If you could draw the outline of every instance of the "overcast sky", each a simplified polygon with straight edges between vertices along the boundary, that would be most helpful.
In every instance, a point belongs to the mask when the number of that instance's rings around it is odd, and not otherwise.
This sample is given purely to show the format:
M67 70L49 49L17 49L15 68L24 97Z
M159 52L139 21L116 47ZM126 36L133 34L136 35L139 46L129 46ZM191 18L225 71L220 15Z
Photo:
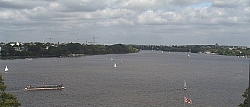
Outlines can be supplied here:
M0 0L0 42L9 42L13 41L24 42L49 42L50 40L55 43L60 42L76 42L85 43L85 41L92 42L95 35L97 44L114 44L118 43L125 44L141 44L164 45L184 45L197 44L195 45L206 44L233 45L250 46L250 0Z

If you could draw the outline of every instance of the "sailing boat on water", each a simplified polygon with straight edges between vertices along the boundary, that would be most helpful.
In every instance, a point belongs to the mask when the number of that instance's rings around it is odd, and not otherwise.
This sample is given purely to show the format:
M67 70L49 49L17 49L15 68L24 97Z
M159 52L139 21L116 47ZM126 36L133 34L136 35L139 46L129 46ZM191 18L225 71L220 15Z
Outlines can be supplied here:
M182 89L185 90L187 89L186 80L184 80L184 85Z
M5 72L8 72L9 70L7 66L5 68Z
M239 74L242 74L242 69L240 73L239 71Z
M115 69L117 66L115 62L114 67Z

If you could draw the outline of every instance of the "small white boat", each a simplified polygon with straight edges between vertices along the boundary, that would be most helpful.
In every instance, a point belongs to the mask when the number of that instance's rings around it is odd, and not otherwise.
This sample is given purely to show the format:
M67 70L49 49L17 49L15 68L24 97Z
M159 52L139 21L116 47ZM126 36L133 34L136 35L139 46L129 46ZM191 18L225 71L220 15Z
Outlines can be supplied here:
M7 66L5 68L5 72L8 72L9 70Z
M188 57L191 57L189 56L191 55L187 54Z
M114 67L115 69L117 66L115 62Z
M34 60L31 58L25 58L25 60Z

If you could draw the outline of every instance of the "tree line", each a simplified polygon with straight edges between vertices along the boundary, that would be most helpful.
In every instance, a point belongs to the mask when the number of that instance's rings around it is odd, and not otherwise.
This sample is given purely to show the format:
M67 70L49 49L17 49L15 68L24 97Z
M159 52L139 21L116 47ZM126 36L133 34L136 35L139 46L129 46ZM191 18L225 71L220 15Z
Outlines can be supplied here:
M246 56L250 57L250 48L245 46L220 46L217 44L215 45L180 45L182 46L174 45L169 46L159 45L133 45L133 47L144 50L157 50L171 52L184 52L199 53L216 54L220 55L237 56Z
M169 46L159 45L125 45L121 44L109 45L87 45L78 43L56 44L46 43L34 42L36 43L31 42L31 43L18 44L14 43L10 43L4 44L5 43L0 43L1 50L0 55L1 53L1 58L18 57L65 57L79 55L90 55L111 54L116 54L135 53L140 51L138 50L158 50L170 52L181 52L202 53L209 53L221 55L240 56L250 57L250 49L249 47L237 46L219 46L218 44L214 45L180 45L182 46L174 45Z
M2 47L1 52L1 56L2 58L15 57L65 57L77 55L91 55L110 54L118 54L135 53L139 51L138 49L132 47L132 46L120 44L110 45L87 45L76 43L58 44L60 43L56 44L45 43L47 44L37 42L36 43L32 43L18 44L19 45L9 43L1 46Z

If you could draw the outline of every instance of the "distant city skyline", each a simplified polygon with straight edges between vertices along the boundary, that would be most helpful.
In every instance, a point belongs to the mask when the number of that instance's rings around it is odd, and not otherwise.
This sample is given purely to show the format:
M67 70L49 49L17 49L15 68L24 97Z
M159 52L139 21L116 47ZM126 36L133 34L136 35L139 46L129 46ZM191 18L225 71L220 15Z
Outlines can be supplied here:
M53 0L41 0L37 1L25 0L0 0L0 42L40 42L67 43L72 42L87 43L106 44L115 44L119 43L124 44L161 45L202 45L213 44L237 46L250 46L250 7L249 0L235 0L231 1L223 0L182 0L178 1L174 0L102 0L98 1L92 0L76 0L78 1L66 0L61 1Z

